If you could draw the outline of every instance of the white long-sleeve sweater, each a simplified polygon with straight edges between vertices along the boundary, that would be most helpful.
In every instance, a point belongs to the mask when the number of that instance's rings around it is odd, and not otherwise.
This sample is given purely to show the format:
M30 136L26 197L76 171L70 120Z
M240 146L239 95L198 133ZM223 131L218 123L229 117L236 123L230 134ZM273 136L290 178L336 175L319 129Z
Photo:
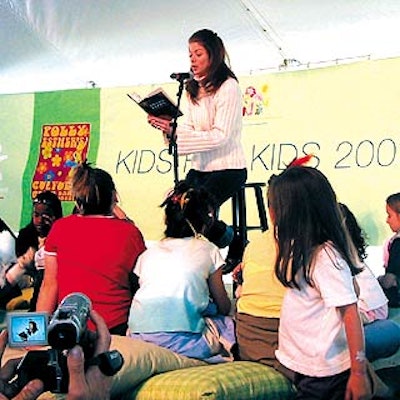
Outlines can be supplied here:
M229 77L214 94L201 97L196 105L189 101L187 113L188 117L186 123L177 127L177 146L179 155L191 155L192 168L201 171L214 171L226 169L241 169L246 167L246 162L243 147L241 143L242 115L242 95L237 81Z

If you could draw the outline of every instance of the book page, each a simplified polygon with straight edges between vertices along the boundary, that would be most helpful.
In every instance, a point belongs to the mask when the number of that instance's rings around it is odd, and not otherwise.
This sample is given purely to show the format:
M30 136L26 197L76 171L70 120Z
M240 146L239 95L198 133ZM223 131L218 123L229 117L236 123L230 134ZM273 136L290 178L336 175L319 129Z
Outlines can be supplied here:
M174 102L170 98L162 88L157 88L142 99L137 93L133 92L127 94L129 98L136 102L143 110L149 114L156 116L165 116L173 118L176 114L178 117L184 114L179 110Z

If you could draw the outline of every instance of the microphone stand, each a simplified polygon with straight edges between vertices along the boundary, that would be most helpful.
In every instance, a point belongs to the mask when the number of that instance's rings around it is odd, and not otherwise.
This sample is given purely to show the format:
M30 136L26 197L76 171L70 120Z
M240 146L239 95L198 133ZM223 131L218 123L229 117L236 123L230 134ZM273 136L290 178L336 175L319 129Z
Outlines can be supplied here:
M179 109L184 85L185 77L181 77L177 80L179 81L179 86L177 94L177 106L175 114L170 124L172 129L169 139L169 149L168 153L173 155L174 176L174 180L175 186L179 182L178 175L178 152L176 140L177 121Z

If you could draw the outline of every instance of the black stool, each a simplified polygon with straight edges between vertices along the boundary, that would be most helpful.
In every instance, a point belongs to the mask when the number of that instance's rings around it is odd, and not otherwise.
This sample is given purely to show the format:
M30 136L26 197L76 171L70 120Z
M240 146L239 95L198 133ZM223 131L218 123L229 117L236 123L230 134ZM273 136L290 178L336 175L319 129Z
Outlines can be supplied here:
M225 265L222 270L224 274L230 273L242 259L244 249L248 242L247 237L247 232L250 230L257 230L266 231L268 227L264 197L261 189L267 185L264 183L245 183L232 197L232 224L235 234L234 238L229 247ZM259 225L247 225L246 193L246 189L249 189L253 187L257 206L259 218Z
M264 183L257 182L255 183L247 183L242 186L241 189L232 196L232 225L235 232L239 237L244 245L244 247L247 243L247 232L251 230L258 230L265 231L268 229L268 225L265 204L262 188L267 185ZM253 187L257 206L259 218L259 225L251 226L247 225L246 195L246 189L251 189Z

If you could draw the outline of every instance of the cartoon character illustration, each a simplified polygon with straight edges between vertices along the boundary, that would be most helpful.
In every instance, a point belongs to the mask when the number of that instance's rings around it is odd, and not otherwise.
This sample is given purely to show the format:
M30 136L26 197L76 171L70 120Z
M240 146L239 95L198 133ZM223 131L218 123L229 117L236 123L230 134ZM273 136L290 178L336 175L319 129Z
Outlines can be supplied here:
M245 91L243 97L243 110L242 112L243 116L260 115L263 111L263 96L257 92L256 88L252 86L248 86Z

